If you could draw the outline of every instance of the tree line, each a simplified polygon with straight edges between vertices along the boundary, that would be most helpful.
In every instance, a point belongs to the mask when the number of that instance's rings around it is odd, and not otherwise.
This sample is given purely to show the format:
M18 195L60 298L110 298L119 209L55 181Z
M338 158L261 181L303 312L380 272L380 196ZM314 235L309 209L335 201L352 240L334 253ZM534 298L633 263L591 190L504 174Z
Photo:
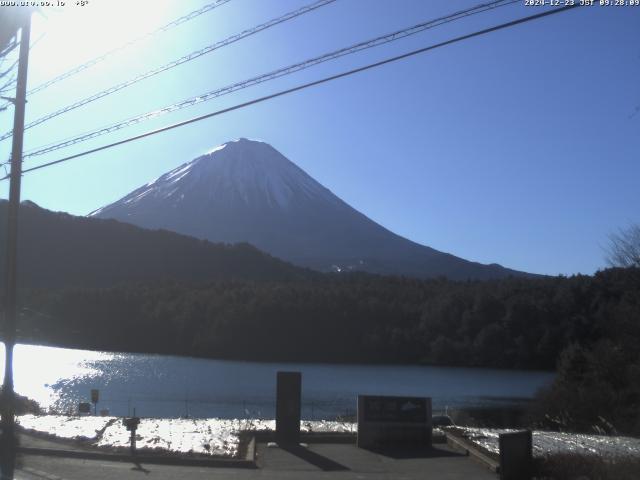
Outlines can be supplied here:
M625 268L609 268L592 276L552 277L515 277L485 281L452 281L442 278L426 280L358 273L322 274L288 265L247 245L217 245L167 232L154 232L111 221L97 221L48 212L33 206L23 206L21 213L22 290L20 299L19 338L24 341L87 349L172 354L246 360L393 363L555 370L559 372L553 387L542 395L540 405L547 404L540 418L549 425L587 430L595 427L640 432L640 269L634 249L629 256L628 245L638 246L636 229L612 236L612 253L622 253ZM113 285L125 277L133 281ZM0 201L0 218L5 207Z
M589 346L608 339L628 351L639 338L638 321L640 310L640 268L604 270L592 276L516 278L479 282L455 282L444 279L424 280L363 274L327 275L295 281L217 281L202 285L173 282L150 284L126 284L105 288L75 288L32 290L24 294L21 330L23 337L71 347L164 353L220 358L344 362L383 362L553 370L563 350L574 344Z

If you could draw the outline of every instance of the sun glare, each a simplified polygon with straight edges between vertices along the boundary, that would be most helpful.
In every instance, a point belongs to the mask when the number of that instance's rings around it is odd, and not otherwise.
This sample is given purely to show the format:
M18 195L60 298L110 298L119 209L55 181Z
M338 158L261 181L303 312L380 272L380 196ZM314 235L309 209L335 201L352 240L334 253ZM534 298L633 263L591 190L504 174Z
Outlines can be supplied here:
M58 381L62 372L70 378L76 378L98 373L89 365L91 361L110 358L112 354L42 346L20 344L15 346L14 355L14 367L15 389L20 394L36 400L45 409L56 400L53 390L49 387ZM4 378L5 349L4 344L0 342L0 379Z
M58 74L82 62L89 60L112 50L155 29L169 21L176 3L169 0L89 0L81 6L82 2L71 1L59 2L65 6L45 8L33 17L32 42L32 60L30 64L30 74L45 77Z

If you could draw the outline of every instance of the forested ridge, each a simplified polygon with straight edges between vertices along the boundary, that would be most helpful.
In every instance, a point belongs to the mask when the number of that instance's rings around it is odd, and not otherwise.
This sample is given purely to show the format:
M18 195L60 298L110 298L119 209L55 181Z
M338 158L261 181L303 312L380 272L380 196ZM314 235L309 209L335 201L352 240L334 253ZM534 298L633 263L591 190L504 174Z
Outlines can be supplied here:
M607 339L630 351L637 347L640 312L640 273L638 268L605 270L593 276L518 278L479 282L454 282L443 279L425 280L357 274L338 274L291 281L219 281L202 284L168 282L152 284L126 284L102 289L76 288L32 290L25 293L22 302L28 309L21 320L23 336L56 344L86 348L167 353L220 358L344 362L391 362L511 368L554 369L562 351L574 344L588 346Z
M427 280L359 273L323 274L295 267L269 256L248 245L220 245L163 231L150 231L113 221L78 218L26 205L21 209L19 275L21 280L18 327L21 341L87 349L158 353L244 360L391 363L557 370L556 383L541 396L539 417L549 426L590 430L595 426L640 434L640 267L605 269L592 276L509 278L486 281L452 281L442 278ZM0 203L0 220L7 206Z
M297 267L262 252L248 244L217 244L163 230L149 230L116 221L73 216L63 212L54 212L41 208L30 202L24 202L20 207L18 262L18 282L22 288L56 288L76 286L107 287L125 281L153 282L164 279L171 280L204 282L223 279L278 280L303 278L315 275L312 271ZM7 202L0 201L0 253L5 251ZM5 256L0 254L0 272L4 269ZM4 275L0 275L0 285L4 283Z
M260 281L238 280L193 284L170 282L150 284L127 284L106 288L65 288L22 291L21 300L20 338L24 341L90 349L173 354L247 360L398 363L556 370L558 374L552 386L538 395L533 418L539 427L573 430L640 434L640 267L607 269L592 276L517 278L480 282L455 282L443 279L421 280L360 274L319 275L301 280Z

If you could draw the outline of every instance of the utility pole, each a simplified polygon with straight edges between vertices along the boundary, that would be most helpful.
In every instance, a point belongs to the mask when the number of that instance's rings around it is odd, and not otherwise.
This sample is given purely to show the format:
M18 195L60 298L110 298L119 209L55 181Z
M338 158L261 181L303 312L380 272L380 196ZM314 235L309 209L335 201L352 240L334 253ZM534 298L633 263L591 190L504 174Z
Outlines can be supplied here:
M10 187L8 211L5 275L4 318L5 370L3 388L2 417L2 478L13 478L13 471L15 463L15 397L13 377L13 351L16 339L17 293L17 268L18 222L22 169L22 162L28 61L30 40L31 10L21 15L21 27L18 71L16 91L12 145Z

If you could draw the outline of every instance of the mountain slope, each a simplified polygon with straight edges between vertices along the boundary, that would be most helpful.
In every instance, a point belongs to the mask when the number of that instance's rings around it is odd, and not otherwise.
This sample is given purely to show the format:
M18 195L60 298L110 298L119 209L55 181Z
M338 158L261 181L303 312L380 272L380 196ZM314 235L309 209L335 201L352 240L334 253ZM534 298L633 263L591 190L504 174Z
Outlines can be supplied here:
M101 287L128 281L178 280L199 282L217 280L281 280L307 278L315 274L273 258L249 245L217 245L168 231L151 231L115 221L78 217L43 209L30 202L24 202L20 208L18 275L20 285L26 287L63 287L68 286ZM5 251L7 202L0 201L0 252ZM0 271L4 271L4 255L0 255ZM0 284L5 281L2 275Z
M150 229L165 229L216 242L247 242L275 256L297 264L322 271L339 270L358 270L386 274L401 274L422 277L446 276L453 279L487 279L522 274L494 264L485 265L468 261L413 242L391 232L348 205L269 145L262 142L240 139L221 145L208 153L165 174L114 203L90 213L91 217L112 218Z

